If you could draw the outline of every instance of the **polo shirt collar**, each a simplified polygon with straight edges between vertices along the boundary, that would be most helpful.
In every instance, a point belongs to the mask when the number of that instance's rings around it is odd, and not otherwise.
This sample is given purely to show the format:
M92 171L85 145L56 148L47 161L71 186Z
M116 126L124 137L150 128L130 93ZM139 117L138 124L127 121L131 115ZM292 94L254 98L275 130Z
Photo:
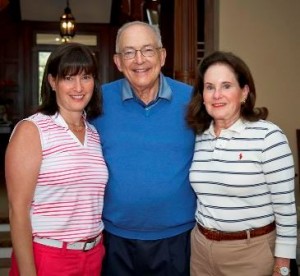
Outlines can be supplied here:
M221 131L224 133L225 132L229 132L233 133L233 132L237 133L241 133L246 127L246 121L240 118L235 122L235 123L228 128ZM204 134L212 134L210 135L215 136L214 127L214 122L212 121L208 129L204 131Z
M50 117L54 122L56 124L59 126L61 126L67 128L68 128L68 125L67 124L59 112L56 112L54 115L50 115ZM82 117L83 115L84 121L86 118L86 113L84 110Z
M160 73L160 82L158 94L157 98L163 98L161 99L171 100L172 96L172 92L171 89L162 73ZM127 79L124 79L122 89L122 100L125 101L130 99L134 99L135 97L134 93Z

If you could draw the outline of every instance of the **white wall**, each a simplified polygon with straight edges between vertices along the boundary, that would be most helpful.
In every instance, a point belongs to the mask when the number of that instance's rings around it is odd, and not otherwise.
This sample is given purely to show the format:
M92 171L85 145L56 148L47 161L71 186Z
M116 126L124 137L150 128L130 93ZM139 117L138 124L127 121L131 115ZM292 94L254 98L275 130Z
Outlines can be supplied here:
M217 48L221 50L231 51L235 53L245 60L252 72L256 84L257 96L257 106L266 106L269 110L269 115L268 119L281 127L287 136L294 156L296 173L299 175L296 136L296 129L300 127L300 10L300 0L219 0L218 13L219 13L217 30L219 30L217 40L219 44ZM296 179L296 195L298 206L300 201L299 188L299 176Z

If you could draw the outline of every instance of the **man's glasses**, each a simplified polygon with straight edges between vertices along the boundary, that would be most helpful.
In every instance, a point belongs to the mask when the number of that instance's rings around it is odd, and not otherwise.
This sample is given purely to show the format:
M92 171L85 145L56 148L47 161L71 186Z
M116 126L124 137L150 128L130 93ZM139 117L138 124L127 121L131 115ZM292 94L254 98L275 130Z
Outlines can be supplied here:
M127 48L123 51L116 54L121 54L125 60L130 59L131 59L135 58L136 54L138 51L145 57L153 57L158 49L161 49L161 47L145 46L138 50L133 48Z

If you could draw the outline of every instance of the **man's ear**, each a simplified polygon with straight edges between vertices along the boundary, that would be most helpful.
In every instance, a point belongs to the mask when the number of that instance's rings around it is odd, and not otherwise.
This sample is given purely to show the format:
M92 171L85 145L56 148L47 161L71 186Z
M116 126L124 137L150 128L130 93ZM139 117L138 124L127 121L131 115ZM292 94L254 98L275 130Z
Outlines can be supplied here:
M167 55L166 50L167 49L164 48L160 49L160 56L161 66L162 68L165 64L166 56Z
M115 64L120 72L124 71L122 69L122 67L121 59L120 55L116 54L114 54L113 59Z

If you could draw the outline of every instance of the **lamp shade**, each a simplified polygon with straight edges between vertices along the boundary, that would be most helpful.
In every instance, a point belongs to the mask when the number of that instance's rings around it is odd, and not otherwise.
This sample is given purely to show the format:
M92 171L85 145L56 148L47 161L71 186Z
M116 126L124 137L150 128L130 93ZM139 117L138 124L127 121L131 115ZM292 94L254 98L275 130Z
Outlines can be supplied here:
M71 12L71 10L69 7L69 1L67 1L67 6L64 11L64 13L60 18L60 34L63 40L63 41L67 41L71 38L75 36L75 19Z

